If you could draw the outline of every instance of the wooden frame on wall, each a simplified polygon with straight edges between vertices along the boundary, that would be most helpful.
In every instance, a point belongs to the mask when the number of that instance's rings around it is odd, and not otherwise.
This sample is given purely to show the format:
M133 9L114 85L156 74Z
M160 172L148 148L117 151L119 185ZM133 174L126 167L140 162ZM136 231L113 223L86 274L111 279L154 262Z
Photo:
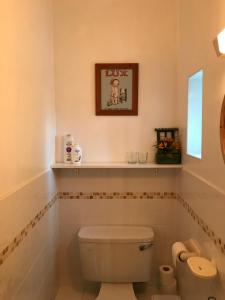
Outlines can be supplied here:
M220 123L220 135L221 149L224 161L225 163L225 95L224 97L221 110Z
M109 116L131 116L138 115L138 63L112 63L108 64L95 64L95 83L96 111L96 115Z

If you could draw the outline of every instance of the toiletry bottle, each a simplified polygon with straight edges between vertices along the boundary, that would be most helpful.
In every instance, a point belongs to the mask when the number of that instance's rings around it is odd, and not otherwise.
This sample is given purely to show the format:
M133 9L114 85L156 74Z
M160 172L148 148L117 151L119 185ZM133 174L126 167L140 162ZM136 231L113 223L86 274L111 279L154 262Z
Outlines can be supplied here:
M67 134L64 138L64 163L68 164L72 164L73 163L72 154L74 144L74 140L71 134Z
M72 156L72 160L74 164L78 165L81 164L82 158L82 150L79 144L77 143L76 142L73 146Z

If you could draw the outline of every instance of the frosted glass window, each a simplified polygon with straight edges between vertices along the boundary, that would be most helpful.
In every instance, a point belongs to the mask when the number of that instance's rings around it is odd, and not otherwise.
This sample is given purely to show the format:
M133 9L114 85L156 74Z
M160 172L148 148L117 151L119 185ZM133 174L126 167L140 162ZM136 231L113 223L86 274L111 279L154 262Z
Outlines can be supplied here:
M189 77L188 84L188 113L187 136L187 154L200 159L202 158L202 105L203 83L203 71L201 70Z

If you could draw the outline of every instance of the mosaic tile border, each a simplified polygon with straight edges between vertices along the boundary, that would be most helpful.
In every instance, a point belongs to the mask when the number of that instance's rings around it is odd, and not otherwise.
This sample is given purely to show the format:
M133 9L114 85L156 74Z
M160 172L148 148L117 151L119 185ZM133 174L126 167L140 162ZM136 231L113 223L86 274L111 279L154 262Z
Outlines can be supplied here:
M211 230L204 220L195 212L188 202L183 199L181 195L173 192L109 192L90 192L86 193L80 192L60 192L53 197L51 201L47 203L44 207L27 225L13 240L13 241L0 252L0 267L5 261L24 240L31 232L34 227L36 226L58 199L176 199L183 207L192 218L201 228L205 233L212 241L221 253L225 255L225 243L222 239L217 236L213 230Z
M225 255L225 242L215 234L215 232L211 229L209 227L206 223L193 209L178 193L170 192L110 192L112 193L106 192L90 192L86 193L80 192L58 192L59 199L177 199L178 201L192 218L196 222L215 245L221 253Z
M178 201L192 218L201 228L205 233L211 240L222 254L225 254L225 243L222 239L218 237L212 229L210 229L206 222L197 214L189 204L188 202L183 199L181 195L177 194L177 199Z
M45 215L53 205L54 205L58 198L58 197L57 193L52 199L52 200L45 205L43 209L38 212L38 213L27 225L13 240L13 241L0 252L0 267L5 261L24 240L31 232L34 228L40 221Z
M172 192L89 192L85 193L81 192L60 192L59 194L58 192L59 198L60 199L176 199L177 197L176 193Z

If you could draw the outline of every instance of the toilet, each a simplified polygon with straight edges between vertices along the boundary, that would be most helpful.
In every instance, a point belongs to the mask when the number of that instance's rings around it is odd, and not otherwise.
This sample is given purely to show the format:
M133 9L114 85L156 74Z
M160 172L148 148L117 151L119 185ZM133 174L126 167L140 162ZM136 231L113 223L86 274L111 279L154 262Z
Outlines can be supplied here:
M80 228L78 234L81 266L84 279L91 281L101 282L101 286L99 294L96 300L137 300L133 288L133 282L146 282L150 280L154 235L153 229L151 227L139 226L87 226Z

